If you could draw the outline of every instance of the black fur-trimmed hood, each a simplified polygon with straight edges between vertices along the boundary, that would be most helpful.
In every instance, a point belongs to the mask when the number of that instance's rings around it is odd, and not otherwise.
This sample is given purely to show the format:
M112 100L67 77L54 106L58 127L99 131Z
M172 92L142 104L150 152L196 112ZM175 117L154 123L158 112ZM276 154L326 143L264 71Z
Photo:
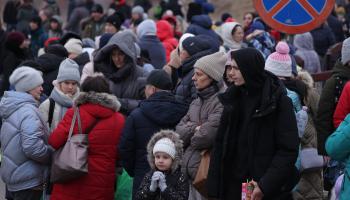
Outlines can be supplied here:
M75 99L74 104L76 106L78 106L87 103L98 104L105 107L109 108L115 111L119 111L121 105L116 96L106 93L86 92L80 92L80 95Z
M168 138L175 143L176 154L171 167L173 173L178 167L179 167L182 159L183 153L183 143L178 134L175 132L171 130L162 130L153 135L153 136L150 140L147 146L148 157L147 155L147 157L150 167L155 170L156 168L154 162L155 164L155 160L153 154L153 150L154 146L158 140L159 140L166 137L167 138Z

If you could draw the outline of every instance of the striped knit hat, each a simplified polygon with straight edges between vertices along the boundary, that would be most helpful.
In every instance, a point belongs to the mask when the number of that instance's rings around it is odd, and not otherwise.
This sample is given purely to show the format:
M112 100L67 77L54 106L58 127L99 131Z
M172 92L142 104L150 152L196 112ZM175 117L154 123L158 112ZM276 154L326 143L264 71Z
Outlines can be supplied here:
M265 63L265 70L269 71L275 75L277 76L284 77L292 77L292 62L291 58L289 54L290 49L287 43L285 42L279 42L276 47L276 52L275 52L268 56L268 57Z

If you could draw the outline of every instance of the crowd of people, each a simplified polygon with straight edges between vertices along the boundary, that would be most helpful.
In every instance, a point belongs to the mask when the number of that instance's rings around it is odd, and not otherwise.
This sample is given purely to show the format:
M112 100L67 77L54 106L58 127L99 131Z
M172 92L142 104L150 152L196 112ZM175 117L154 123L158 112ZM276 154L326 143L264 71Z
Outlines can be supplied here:
M223 13L220 20L214 21L210 15L216 11L214 5L206 0L195 0L189 4L186 13L179 0L135 0L134 4L121 0L112 1L107 10L92 0L69 0L67 22L61 19L61 12L56 0L45 0L38 11L31 0L8 0L4 9L0 35L0 57L1 177L6 186L6 199L11 200L37 200L41 199L64 200L103 200L118 199L118 178L122 174L132 178L132 182L124 193L129 193L127 199L144 200L162 199L171 200L244 199L246 194L253 200L299 200L348 199L350 194L350 147L349 102L350 84L350 2L338 0L328 20L312 31L291 36L270 28L256 13L246 12L242 20L233 18L234 14ZM88 134L88 173L66 182L52 181L51 166L58 152L70 141L71 135ZM312 75L328 70L332 73L321 89L316 87ZM248 185L251 190L245 190L244 185Z

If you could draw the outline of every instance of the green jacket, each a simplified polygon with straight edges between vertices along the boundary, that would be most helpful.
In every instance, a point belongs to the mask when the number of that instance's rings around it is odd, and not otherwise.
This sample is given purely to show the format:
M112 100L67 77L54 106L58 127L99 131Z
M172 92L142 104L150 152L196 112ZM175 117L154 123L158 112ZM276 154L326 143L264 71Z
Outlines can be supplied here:
M82 37L85 38L90 38L94 40L95 40L95 37L98 36L102 35L104 33L105 21L105 17L104 17L99 21L97 22L92 19L87 20L89 21L83 22L82 23Z
M344 200L349 199L350 195L350 179L349 175L350 169L350 158L349 160L350 152L350 115L347 115L347 116L337 129L327 140L325 147L327 151L331 158L340 161L345 161L346 165L344 175L344 180L341 189L340 196L339 200Z
M338 61L335 66L333 70L332 75L326 82L323 89L321 94L317 113L315 123L317 132L318 144L318 150L319 154L323 155L327 155L325 148L325 143L329 135L334 132L333 119L333 115L336 107L335 98L336 77L339 76L346 78L350 80L350 66L345 66L340 62Z

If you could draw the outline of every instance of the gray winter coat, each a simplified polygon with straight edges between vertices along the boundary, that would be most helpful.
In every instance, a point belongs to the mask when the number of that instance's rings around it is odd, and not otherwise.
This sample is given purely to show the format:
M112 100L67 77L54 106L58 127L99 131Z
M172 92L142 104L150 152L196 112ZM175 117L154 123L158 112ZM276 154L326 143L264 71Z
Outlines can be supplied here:
M123 31L115 34L103 48L97 52L94 61L95 62L94 66L96 72L101 72L106 78L110 80L110 87L113 94L117 96L122 105L121 109L120 111L124 114L129 114L133 109L137 107L140 101L145 98L144 93L144 89L148 73L145 73L143 69L136 65L136 50L135 46L136 40L136 36L129 31ZM110 58L112 50L118 48L125 53L125 64L122 68L118 69L114 66L113 62Z
M9 191L18 191L28 189L42 185L46 177L47 165L49 164L52 150L48 144L48 130L45 122L41 117L38 108L38 104L30 94L21 92L7 91L5 94L0 103L0 116L3 120L0 135L2 156L1 171L2 180L6 183Z
M223 110L223 105L219 101L217 96L219 89L213 85L197 93L199 97L192 102L187 113L176 127L176 131L180 136L184 143L184 147L185 151L182 161L182 169L183 173L187 175L189 179L194 180L201 160L201 151L209 149L210 150L212 148L219 124L221 115ZM197 130L195 130L197 126L201 127Z

